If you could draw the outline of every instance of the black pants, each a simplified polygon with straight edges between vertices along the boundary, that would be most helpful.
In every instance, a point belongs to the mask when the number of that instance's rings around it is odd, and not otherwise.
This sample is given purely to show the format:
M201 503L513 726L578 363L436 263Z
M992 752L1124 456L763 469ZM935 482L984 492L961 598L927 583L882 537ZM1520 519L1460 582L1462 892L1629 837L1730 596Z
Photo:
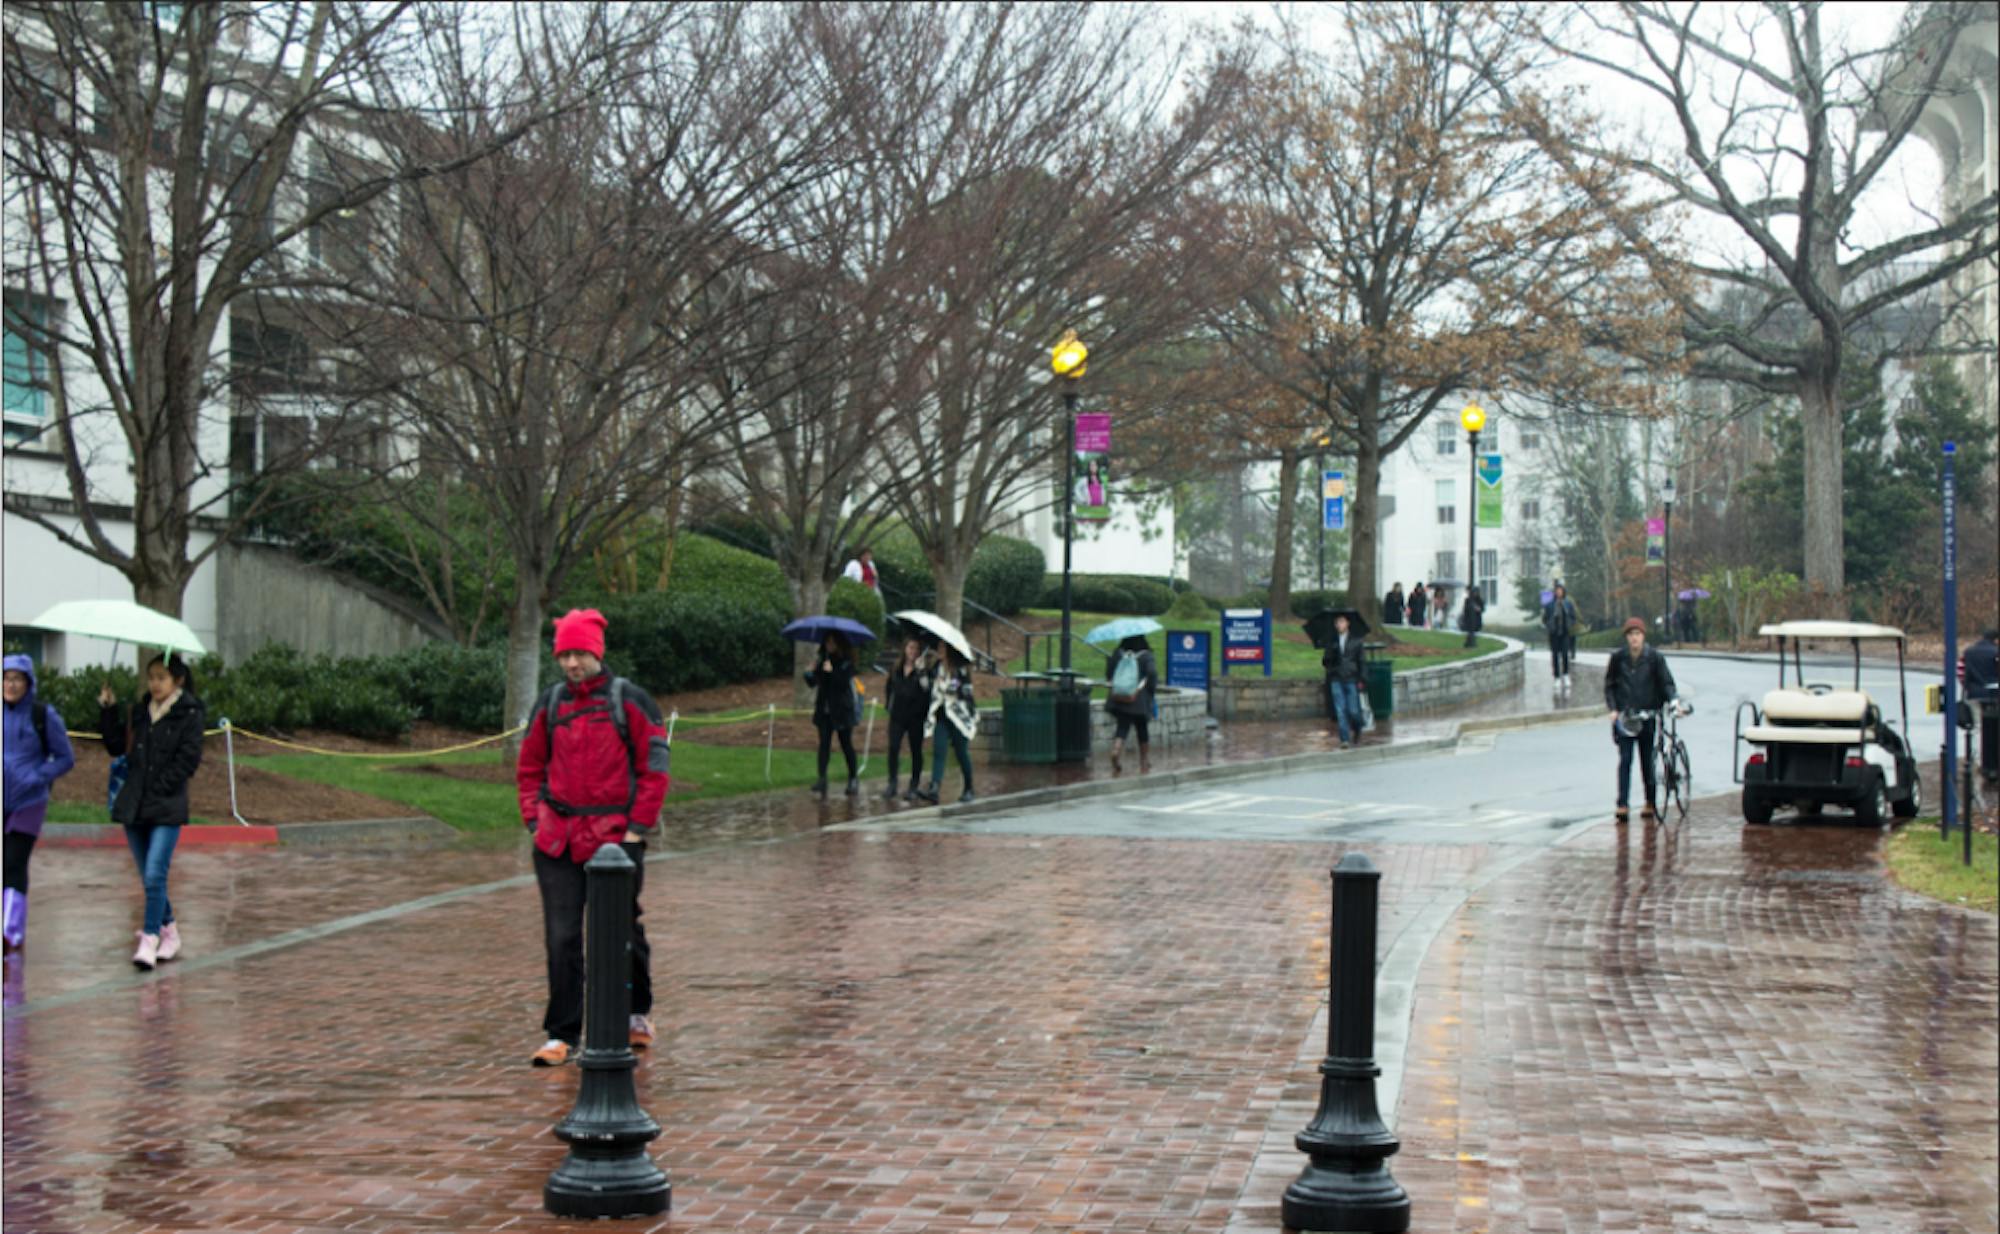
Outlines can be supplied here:
M28 872L30 856L39 836L22 832L11 831L4 834L4 889L27 893L29 882Z
M1114 713L1115 739L1122 741L1130 731L1136 729L1138 744L1143 747L1149 744L1149 718L1131 716L1121 713Z
M2000 776L2000 700L1988 699L1977 704L1981 734L1980 745L1981 770L1984 776L1990 779Z
M1552 675L1559 678L1571 672L1575 646L1574 636L1551 634L1550 641Z
M909 723L899 719L892 713L889 723L888 777L893 783L898 777L902 748L906 741L911 753L911 781L913 785L921 778L924 764L923 743L923 718L919 716Z
M1639 757L1646 804L1653 805L1656 801L1656 771L1654 755L1655 727L1656 721L1648 720L1638 736L1629 738L1618 732L1615 721L1612 730L1619 752L1617 805L1622 808L1629 805L1630 776L1635 750Z
M817 775L820 781L826 781L831 751L832 737L837 733L848 771L848 778L853 779L857 774L857 761L851 737L852 731L851 727L832 728L825 725L818 725Z
M587 878L584 865L566 855L552 858L538 849L534 850L534 866L542 901L550 995L543 1027L548 1038L562 1040L574 1047L581 1044L584 1014L585 961L584 930ZM637 867L633 883L633 917L630 984L632 1014L648 1015L654 1002L650 974L650 947L640 921L645 851L643 840L622 845Z

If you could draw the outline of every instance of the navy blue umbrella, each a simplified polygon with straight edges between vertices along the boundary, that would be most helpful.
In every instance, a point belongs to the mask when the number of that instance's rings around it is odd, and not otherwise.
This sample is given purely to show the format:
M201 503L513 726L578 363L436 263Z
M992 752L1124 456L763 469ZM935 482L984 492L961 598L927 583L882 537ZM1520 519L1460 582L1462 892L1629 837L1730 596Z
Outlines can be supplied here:
M839 632L851 642L874 641L876 635L864 625L852 619L829 615L814 615L797 619L784 627L780 633L795 642L820 643L828 632Z

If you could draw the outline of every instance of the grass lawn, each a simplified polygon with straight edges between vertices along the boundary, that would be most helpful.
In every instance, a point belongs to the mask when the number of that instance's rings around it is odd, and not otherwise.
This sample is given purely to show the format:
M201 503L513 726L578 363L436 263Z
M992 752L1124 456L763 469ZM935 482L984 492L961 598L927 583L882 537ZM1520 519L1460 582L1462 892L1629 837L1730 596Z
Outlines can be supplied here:
M420 769L422 765L502 766L498 751L486 750L447 755L431 760L379 760L288 754L242 758L242 762L274 773L360 792L403 804L466 832L489 832L520 827L517 798L513 782L461 778ZM673 744L673 789L667 805L812 784L817 774L813 751L779 748L772 752L770 782L765 781L765 751L752 747L700 745L682 740ZM862 780L879 779L887 769L879 742Z
M1973 865L1963 865L1963 837L1955 830L1948 840L1939 837L1938 819L1920 819L1900 828L1884 848L1891 875L1899 885L1929 898L1991 913L2000 911L2000 837L1975 831L1973 838Z
M1418 657L1398 656L1389 659L1394 672L1443 664L1496 651L1504 645L1497 640L1482 636L1474 648L1464 648L1463 633L1396 627L1395 641L1436 649L1438 654ZM1291 679L1319 679L1323 674L1319 651L1306 640L1299 620L1275 621L1273 633L1273 677ZM1210 635L1210 669L1212 677L1220 676L1221 628L1219 619L1204 623L1162 622L1176 630L1207 631ZM1083 651L1080 645L1073 653L1073 665L1088 674L1101 674L1105 667L1104 656ZM1113 614L1072 613L1072 627L1076 635L1116 618ZM1166 663L1164 634L1153 634L1148 639L1164 679ZM1059 610L1027 610L1034 616L1060 618ZM1024 661L1018 658L1005 666L1007 672L1024 671ZM1247 670L1239 668L1232 674L1261 675L1261 668L1253 666ZM1375 631L1365 641L1379 641L1380 633ZM1035 667L1038 672L1042 661L1037 653Z

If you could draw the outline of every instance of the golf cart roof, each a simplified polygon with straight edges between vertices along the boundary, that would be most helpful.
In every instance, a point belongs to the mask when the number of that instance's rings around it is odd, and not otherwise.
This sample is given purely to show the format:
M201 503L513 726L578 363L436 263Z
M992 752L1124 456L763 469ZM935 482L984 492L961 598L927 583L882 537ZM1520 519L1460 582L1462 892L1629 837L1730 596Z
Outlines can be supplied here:
M1906 640L1904 632L1896 628L1873 624L1824 620L1799 620L1763 625L1758 632L1759 636L1801 639L1888 639L1900 642Z

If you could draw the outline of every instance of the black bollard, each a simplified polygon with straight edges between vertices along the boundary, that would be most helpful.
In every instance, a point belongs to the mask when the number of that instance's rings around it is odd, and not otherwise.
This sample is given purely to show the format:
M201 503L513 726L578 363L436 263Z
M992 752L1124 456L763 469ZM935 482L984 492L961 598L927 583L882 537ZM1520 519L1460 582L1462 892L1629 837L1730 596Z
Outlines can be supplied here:
M584 1048L577 1062L582 1075L577 1101L570 1115L555 1127L554 1134L569 1145L569 1152L544 1186L545 1209L562 1217L609 1218L660 1214L670 1208L671 1183L645 1151L662 1129L638 1105L634 1076L637 1059L629 1045L630 975L635 864L618 844L604 844L587 863L586 946L586 1006Z
M1284 1193L1281 1212L1285 1226L1293 1230L1353 1232L1357 1234L1401 1234L1410 1228L1410 1198L1391 1176L1384 1162L1401 1147L1380 1117L1374 1084L1381 1071L1373 1059L1378 884L1381 876L1365 856L1348 853L1332 872L1333 892L1328 1052L1319 1068L1322 1078L1319 1106L1311 1123L1295 1137L1295 1145L1311 1161Z

